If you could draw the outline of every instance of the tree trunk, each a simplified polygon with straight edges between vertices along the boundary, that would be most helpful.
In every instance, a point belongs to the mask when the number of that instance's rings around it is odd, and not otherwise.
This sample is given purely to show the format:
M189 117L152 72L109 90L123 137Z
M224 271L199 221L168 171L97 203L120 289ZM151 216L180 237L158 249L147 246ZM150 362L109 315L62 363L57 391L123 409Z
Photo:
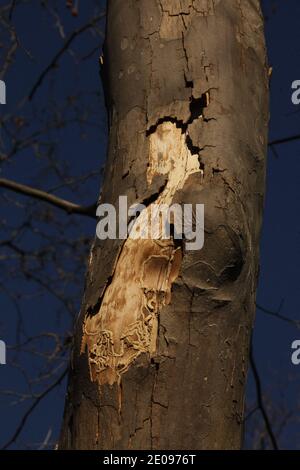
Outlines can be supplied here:
M105 178L99 202L118 205L118 196L127 195L129 204L144 203L148 210L155 204L205 204L205 239L203 250L186 250L186 241L171 240L95 240L91 252L82 307L76 326L65 412L59 447L65 449L239 449L242 443L244 403L250 339L255 311L255 294L258 274L259 240L263 207L268 114L268 79L262 18L259 0L109 0L103 71L109 115L109 144Z

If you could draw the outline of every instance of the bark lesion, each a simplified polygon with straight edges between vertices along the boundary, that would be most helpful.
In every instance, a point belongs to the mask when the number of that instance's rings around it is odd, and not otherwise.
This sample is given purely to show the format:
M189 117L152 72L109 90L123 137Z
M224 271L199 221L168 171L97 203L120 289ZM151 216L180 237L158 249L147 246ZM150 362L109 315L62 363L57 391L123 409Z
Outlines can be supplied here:
M147 174L147 184L150 188L155 178L163 177L165 182L155 198L150 200L148 205L135 220L130 235L123 245L111 280L104 293L99 311L94 316L86 315L83 327L82 354L87 348L91 380L102 384L120 382L121 377L140 354L155 355L158 334L159 314L160 310L171 302L171 287L179 274L182 260L182 246L177 244L172 237L168 239L165 227L160 218L150 219L155 205L163 210L170 207L176 193L182 189L190 175L196 173L203 175L204 168L197 152L192 153L188 133L189 125L203 117L204 109L209 103L209 92L205 92L199 99L192 98L190 104L190 115L186 122L177 119L161 118L154 127L149 129L146 137L149 141L149 152ZM145 229L151 229L151 235L147 232L145 237Z
M128 239L123 249L115 272L113 281L105 293L101 307L98 313L92 317L86 316L83 326L83 336L81 354L87 349L91 380L97 381L101 384L119 382L122 374L126 372L133 361L142 353L155 354L158 323L157 317L161 308L170 302L171 294L171 286L177 276L180 265L180 256L179 249L174 247L171 241L168 240L157 245L154 240L134 240Z

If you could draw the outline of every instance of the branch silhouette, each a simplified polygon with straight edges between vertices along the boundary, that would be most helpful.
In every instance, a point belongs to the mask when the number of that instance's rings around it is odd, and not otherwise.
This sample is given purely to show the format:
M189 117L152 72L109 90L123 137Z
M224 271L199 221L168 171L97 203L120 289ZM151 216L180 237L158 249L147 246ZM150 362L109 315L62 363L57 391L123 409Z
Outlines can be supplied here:
M96 204L94 204L87 206L78 205L71 202L48 193L42 190L34 188L30 186L18 183L10 179L0 178L0 187L2 187L24 195L38 199L43 201L67 212L69 214L78 214L83 216L87 216L92 218L96 218Z

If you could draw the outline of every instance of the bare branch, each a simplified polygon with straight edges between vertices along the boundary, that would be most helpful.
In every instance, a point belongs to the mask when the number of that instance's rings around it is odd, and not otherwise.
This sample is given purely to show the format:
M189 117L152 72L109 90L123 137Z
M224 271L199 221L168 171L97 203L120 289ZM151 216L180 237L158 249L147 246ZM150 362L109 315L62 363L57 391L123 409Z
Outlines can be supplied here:
M72 32L59 51L55 55L51 61L48 65L43 71L33 86L30 92L28 97L29 101L31 101L37 90L42 83L45 77L51 69L55 68L60 58L69 47L74 40L76 38L82 33L94 26L97 22L105 16L105 12L94 18L89 22L78 29Z
M8 16L10 23L12 20L13 13L16 5L16 0L12 0L9 11L9 16Z
M11 446L15 441L22 431L26 422L28 418L43 398L44 398L54 389L61 383L67 374L67 369L64 370L64 371L53 384L52 384L37 397L32 404L25 413L22 418L15 432L11 438L6 442L2 448L2 450L4 450Z
M264 307L263 307L260 305L256 304L257 309L268 315L272 316L278 319L286 322L291 324L297 328L300 329L300 320L295 320L285 316L280 313L281 308L281 304L280 306L278 310L279 311L273 311Z
M269 142L268 145L271 147L275 145L283 144L286 143L298 140L300 140L300 134L298 134L296 135L290 136L285 138L277 139Z
M37 189L30 186L24 185L8 179L0 178L0 186L18 193L38 199L48 203L56 207L65 211L69 214L78 214L89 217L96 218L96 203L89 206L84 206L78 205L48 193L42 190Z
M255 382L256 387L257 403L257 408L260 409L262 415L265 423L265 426L274 450L278 450L279 449L277 441L273 431L272 427L267 411L265 407L263 398L261 382L257 367L255 361L253 353L253 343L250 349L250 362Z

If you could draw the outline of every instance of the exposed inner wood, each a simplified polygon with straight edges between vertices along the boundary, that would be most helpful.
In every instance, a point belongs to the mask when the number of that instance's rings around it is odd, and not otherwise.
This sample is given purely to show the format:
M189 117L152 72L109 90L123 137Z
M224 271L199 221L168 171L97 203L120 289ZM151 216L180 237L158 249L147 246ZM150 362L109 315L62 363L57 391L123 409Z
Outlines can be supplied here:
M155 175L167 175L168 182L156 201L143 210L135 222L129 237L125 242L116 265L112 281L105 292L99 312L93 316L86 316L83 326L82 353L87 347L91 379L102 384L107 383L111 385L120 379L122 373L128 370L131 363L142 353L155 354L160 309L170 303L172 284L179 274L182 256L181 248L176 248L172 239L165 239L166 235L165 225L161 223L161 217L151 218L151 211L154 211L154 204L163 208L162 213L170 206L175 193L183 187L189 175L197 172L201 172L197 155L192 155L186 143L186 137L175 123L166 121L159 125L154 133L150 135L150 149L147 179L149 186ZM148 236L155 235L144 240L145 228L149 230ZM152 219L154 226L150 227Z

